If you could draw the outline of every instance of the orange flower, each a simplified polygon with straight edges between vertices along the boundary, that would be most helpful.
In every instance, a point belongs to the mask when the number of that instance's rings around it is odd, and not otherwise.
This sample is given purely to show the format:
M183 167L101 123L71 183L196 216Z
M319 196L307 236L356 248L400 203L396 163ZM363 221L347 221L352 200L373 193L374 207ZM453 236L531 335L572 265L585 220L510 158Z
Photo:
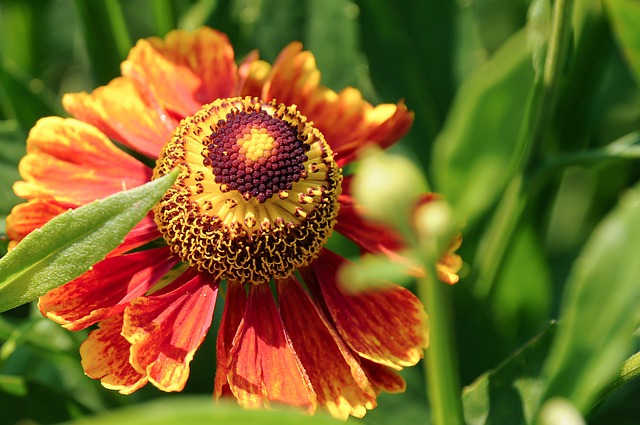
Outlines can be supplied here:
M14 208L6 223L13 244L60 213L114 193L143 184L178 167L181 171L176 183L115 251L85 274L40 298L39 307L44 315L74 331L98 324L80 348L85 374L122 393L129 394L150 382L163 391L182 391L188 376L190 362L209 329L220 284L225 281L226 299L217 341L217 368L214 387L215 398L232 394L244 408L282 403L301 407L311 412L320 406L338 417L362 416L375 405L379 391L402 392L405 384L396 371L418 362L427 343L427 323L422 304L406 289L396 286L357 295L343 293L335 280L338 268L348 260L324 247L333 230L341 233L367 252L393 251L402 244L394 233L362 218L350 194L350 178L341 171L364 145L390 146L405 134L414 119L403 103L371 106L351 87L337 93L321 85L314 57L298 43L287 45L272 66L251 53L238 67L226 36L206 27L194 32L173 31L163 39L153 38L139 41L122 65L122 76L90 93L67 94L63 99L65 109L76 118L45 117L29 133L26 156L19 165L23 180L15 184L15 193L29 201ZM137 153L135 158L119 148L112 140ZM157 161L153 170L144 157Z

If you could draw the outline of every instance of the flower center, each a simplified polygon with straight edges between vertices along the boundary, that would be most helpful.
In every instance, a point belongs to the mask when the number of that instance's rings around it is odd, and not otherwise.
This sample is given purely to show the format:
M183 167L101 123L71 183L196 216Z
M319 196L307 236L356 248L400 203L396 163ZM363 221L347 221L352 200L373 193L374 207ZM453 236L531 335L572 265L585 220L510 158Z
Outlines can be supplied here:
M180 166L181 171L175 183L154 208L155 221L173 253L192 266L221 278L233 281L257 283L267 282L272 278L284 278L300 267L306 266L315 258L330 236L338 214L342 175L323 136L295 107L270 102L264 103L255 98L218 99L181 122L170 141L165 145L156 165L153 178L157 178Z
M230 189L239 191L245 198L255 197L262 204L274 194L282 190L291 190L293 183L307 176L305 169L306 153L311 146L298 139L297 129L280 119L273 117L263 110L252 112L234 110L228 113L225 120L220 120L218 129L209 136L210 142L208 146L209 154L205 161L212 168L216 183L226 185Z

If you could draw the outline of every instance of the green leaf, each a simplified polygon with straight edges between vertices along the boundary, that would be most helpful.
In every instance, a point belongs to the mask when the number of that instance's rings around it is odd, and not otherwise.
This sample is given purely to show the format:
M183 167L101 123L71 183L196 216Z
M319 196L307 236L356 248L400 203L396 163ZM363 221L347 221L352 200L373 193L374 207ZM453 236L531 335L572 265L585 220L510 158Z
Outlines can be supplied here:
M23 378L19 376L4 375L0 375L0 391L14 395L23 396L27 394L27 387L25 382Z
M344 424L344 422L332 418L324 414L320 413L310 416L294 410L277 409L269 410L246 410L234 403L214 403L210 396L180 396L160 399L138 405L100 414L93 417L84 418L68 423L76 425L172 425L179 424L202 425L220 424L231 425L257 424L266 425L317 425Z
M443 130L435 141L432 166L436 191L443 193L456 212L470 222L486 211L503 191L509 179L513 174L518 155L521 128L526 116L528 99L532 90L534 76L531 57L531 45L527 39L525 31L521 31L508 40L502 48L485 64L465 80L457 95Z
M358 49L359 36L356 18L358 14L358 7L350 0L335 0L328 2L324 0L312 0L308 2L306 32L304 40L305 47L313 52L322 74L322 82L335 90L339 90L347 86L360 86L356 82L358 76L356 72L366 66L365 58ZM333 25L326 25L329 21Z
M20 179L17 166L20 159L25 153L24 137L19 130L16 121L0 121L0 216L4 216L8 214L13 206L21 201L11 189L14 182Z
M565 397L574 403L580 411L586 412L605 385L613 379L625 360L632 352L632 336L640 320L640 287L639 283L640 267L637 255L640 250L640 184L626 193L616 208L597 226L572 269L564 297L557 337L551 349L545 370L548 380L547 399L557 396Z
M462 396L466 425L503 424L517 425L531 423L544 389L544 383L540 375L556 326L552 323L544 332L526 344L522 349L515 353L497 368L482 375L470 385L464 388Z
M640 27L637 22L640 22L640 3L636 0L605 0L610 19L614 32L629 63L638 83L640 83Z
M41 228L33 231L0 261L0 311L4 311L26 303L67 282L84 273L120 244L129 231L139 222L173 183L179 171L175 170L171 173L139 187L112 195L106 198L66 212L54 218Z
M0 101L10 117L16 120L24 130L31 128L40 117L50 115L60 115L60 108L55 107L54 96L47 88L43 86L41 81L35 79L26 72L4 58L0 57Z
M125 59L132 44L121 7L117 0L106 0L94 1L76 0L75 4L82 23L84 40L87 45L87 52L91 60L93 72L99 84L104 84L120 74L120 63Z

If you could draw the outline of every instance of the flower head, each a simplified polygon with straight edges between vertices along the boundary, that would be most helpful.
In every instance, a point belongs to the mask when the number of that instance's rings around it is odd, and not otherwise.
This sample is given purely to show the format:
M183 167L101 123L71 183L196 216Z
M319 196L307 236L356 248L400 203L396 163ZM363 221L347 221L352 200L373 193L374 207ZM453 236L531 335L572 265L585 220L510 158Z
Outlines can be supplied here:
M320 407L339 417L360 416L375 406L379 391L401 392L405 383L395 372L418 361L427 342L427 321L422 305L408 290L397 286L354 295L343 292L336 281L337 270L348 260L325 248L332 231L342 233L366 252L391 252L403 244L394 232L365 220L351 195L350 178L341 170L364 145L389 146L405 134L414 118L402 103L372 106L352 87L337 93L321 85L313 56L298 43L287 45L272 66L252 53L238 66L226 36L204 27L194 32L173 31L164 38L141 39L121 66L123 75L90 93L67 94L62 101L72 118L51 117L40 120L28 135L27 154L20 164L22 179L13 189L29 202L16 206L6 221L13 244L61 212L135 186L179 168L178 180L143 221L136 226L119 247L85 274L40 298L39 306L44 315L74 331L98 324L80 348L85 374L122 393L129 394L150 382L163 391L180 391L187 381L190 361L209 330L218 293L225 289L224 309L217 337L217 366L214 387L215 397L233 395L243 407L257 407L280 403L302 407L311 412ZM138 153L134 158L114 142ZM136 157L157 160L154 167Z

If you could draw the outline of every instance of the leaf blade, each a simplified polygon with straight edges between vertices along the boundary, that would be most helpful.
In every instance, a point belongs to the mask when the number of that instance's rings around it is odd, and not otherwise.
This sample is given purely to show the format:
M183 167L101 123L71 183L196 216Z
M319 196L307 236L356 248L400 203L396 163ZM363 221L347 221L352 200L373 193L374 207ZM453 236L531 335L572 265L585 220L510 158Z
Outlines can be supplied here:
M146 214L157 201L175 181L178 171L174 169L172 173L133 189L115 194L105 198L66 212L52 219L40 229L32 232L0 261L0 311L5 311L31 301L46 292L71 280L85 272L94 264L102 259L111 251L119 245L124 237Z
M628 192L617 206L597 227L573 267L566 290L557 337L551 348L545 370L548 380L548 386L545 396L546 400L558 395L567 398L575 404L582 413L588 411L598 394L615 375L632 350L632 335L640 318L637 306L640 299L640 288L638 281L640 266L636 257L640 243L640 184Z

